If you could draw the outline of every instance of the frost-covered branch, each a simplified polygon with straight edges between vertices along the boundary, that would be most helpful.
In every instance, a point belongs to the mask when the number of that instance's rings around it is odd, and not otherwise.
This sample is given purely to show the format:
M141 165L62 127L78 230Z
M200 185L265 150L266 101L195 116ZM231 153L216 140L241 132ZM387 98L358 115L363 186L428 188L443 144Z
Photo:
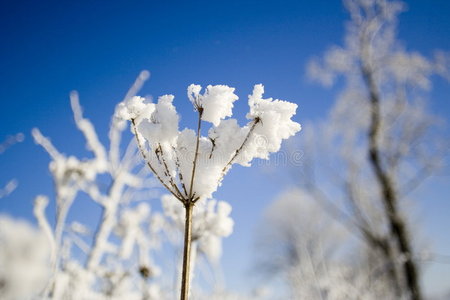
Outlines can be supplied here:
M24 138L24 134L22 133L18 133L12 136L8 136L1 144L0 142L0 154L4 153L4 152L12 146L17 143L23 142ZM3 188L0 188L0 199L6 197L12 193L17 187L18 183L17 179L11 179L5 184Z
M12 179L8 181L3 188L0 189L0 199L5 197L9 195L16 189L18 185L18 181L16 179Z

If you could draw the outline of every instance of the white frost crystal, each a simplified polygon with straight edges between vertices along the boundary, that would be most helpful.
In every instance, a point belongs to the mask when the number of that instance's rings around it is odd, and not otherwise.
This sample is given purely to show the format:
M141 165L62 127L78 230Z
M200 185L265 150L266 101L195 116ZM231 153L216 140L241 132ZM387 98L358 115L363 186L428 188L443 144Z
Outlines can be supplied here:
M140 119L149 117L153 112L155 108L155 105L151 103L145 103L145 98L136 96L130 98L124 102L119 103L116 113L119 118L127 120L130 119L135 119L139 120Z
M301 130L301 125L291 120L291 118L296 114L297 104L281 100L273 100L272 98L264 99L262 97L264 90L263 85L259 84L254 86L253 94L249 96L249 101L250 111L247 115L247 119L254 119L259 118L262 126L256 126L254 136L261 136L265 138L266 144L266 148L260 147L256 150L259 152L256 157L267 159L270 152L276 152L280 149L282 140L291 137Z
M175 142L178 134L178 127L179 117L173 104L174 95L164 95L158 98L158 103L154 106L155 108L150 115L143 119L139 126L139 131L144 137L148 143L154 147L158 147L158 144L163 144L167 143L171 145Z
M212 123L216 126L226 117L231 117L232 114L233 102L237 100L238 96L234 94L235 89L224 85L216 85L214 86L208 85L204 94L200 95L201 86L192 84L188 88L188 97L197 109L203 109L202 120Z

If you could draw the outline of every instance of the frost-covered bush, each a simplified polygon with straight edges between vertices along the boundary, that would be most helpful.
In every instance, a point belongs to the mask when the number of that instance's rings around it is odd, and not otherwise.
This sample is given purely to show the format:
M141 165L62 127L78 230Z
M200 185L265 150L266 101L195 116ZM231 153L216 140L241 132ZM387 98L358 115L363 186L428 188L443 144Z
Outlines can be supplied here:
M38 129L33 129L33 136L36 142L44 148L51 157L49 166L54 182L55 189L56 221L53 228L46 219L45 211L48 201L45 197L38 197L35 204L35 214L40 227L47 237L46 244L52 255L45 268L51 273L46 287L40 291L39 297L53 299L159 299L164 298L158 279L161 273L158 265L153 258L154 253L161 245L161 238L165 220L160 213L151 211L150 204L141 200L155 197L153 180L147 170L142 165L134 140L123 147L122 138L126 127L124 122L113 117L111 121L108 145L101 143L93 124L83 116L77 93L71 93L71 102L75 123L84 136L87 149L93 154L89 157L81 158L59 152L50 140L42 135ZM101 212L97 220L92 220L92 224L82 224L74 220L68 220L67 216L77 201L78 195L82 193L89 196L92 201L101 207ZM136 91L147 75L143 72L129 93Z

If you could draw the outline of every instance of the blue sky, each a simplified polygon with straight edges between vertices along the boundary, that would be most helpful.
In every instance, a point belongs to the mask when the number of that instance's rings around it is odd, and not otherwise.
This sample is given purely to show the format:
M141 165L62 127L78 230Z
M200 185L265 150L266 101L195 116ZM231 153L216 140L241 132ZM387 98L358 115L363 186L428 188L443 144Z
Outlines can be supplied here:
M52 196L52 183L49 175L47 154L33 143L30 134L31 127L39 127L63 153L79 155L85 154L83 137L75 128L71 113L68 97L70 90L78 90L86 116L94 121L102 140L106 142L107 130L111 113L139 72L145 68L153 74L141 93L155 96L170 93L175 95L175 104L182 117L181 126L192 126L195 115L186 96L186 87L190 84L225 84L235 87L240 99L234 113L242 122L247 108L246 98L255 83L263 83L266 88L266 95L299 103L296 121L317 120L325 116L334 98L335 90L325 90L307 80L304 67L311 57L320 55L331 45L341 43L347 16L341 2L337 0L303 1L24 1L2 1L0 12L0 98L2 102L0 113L0 139L21 131L26 135L26 141L15 146L0 156L1 165L0 182L4 182L13 177L19 180L20 186L11 196L0 200L0 211L30 219L34 195L41 194ZM234 207L235 233L225 241L223 262L228 285L236 290L245 289L241 283L251 265L253 234L263 209L285 186L283 179L267 176L258 168L246 168L236 167L226 178L223 186L216 194L217 198L229 201ZM400 16L399 36L407 47L429 55L437 48L450 51L450 2L442 0L408 0L409 11ZM450 222L447 217L450 210L448 176L440 176L433 186L422 188L418 193L428 200L419 202L424 231L434 243L438 252L450 254L450 238L444 228L450 228ZM442 80L436 79L430 108L446 120L450 112L449 85ZM429 280L431 291L444 287L442 276L450 276L449 265L431 266L431 276L442 280Z

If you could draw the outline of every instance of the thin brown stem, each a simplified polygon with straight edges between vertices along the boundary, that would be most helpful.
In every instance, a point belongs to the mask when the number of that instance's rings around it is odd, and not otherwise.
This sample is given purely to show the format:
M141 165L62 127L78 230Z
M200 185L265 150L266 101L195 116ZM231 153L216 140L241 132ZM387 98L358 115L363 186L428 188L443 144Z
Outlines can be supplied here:
M162 161L162 165L163 165L165 169L165 173L166 173L168 178L171 185L175 190L175 192L180 196L178 197L183 198L183 196L178 187L174 179L171 175L165 158L163 150L161 144L158 144L158 147L159 151L157 155L159 160Z
M261 119L257 117L253 121L253 123L251 127L244 140L238 149L237 149L232 157L222 170L222 173L219 181L222 180L226 173L228 169L231 165L242 150L245 145L250 137L256 126L260 121L261 123Z
M184 242L183 261L182 272L182 276L181 289L180 300L187 300L189 296L190 276L190 260L191 252L192 230L192 216L194 205L190 200L185 202L185 219Z
M198 120L197 133L197 137L195 154L193 162L193 166L192 170L190 186L189 193L189 201L191 200L193 193L194 179L196 170L196 166L197 164L199 144L201 132L201 119L203 110L200 106L198 109L199 116Z
M215 149L216 144L215 143L215 139L210 138L210 140L212 144L211 153L210 151L209 159L211 159Z
M188 193L184 182L184 178L182 174L181 169L180 162L178 157L177 152L175 147L172 148L175 154L175 163L178 170L178 174L179 180L181 184L183 190L186 197L188 196Z

